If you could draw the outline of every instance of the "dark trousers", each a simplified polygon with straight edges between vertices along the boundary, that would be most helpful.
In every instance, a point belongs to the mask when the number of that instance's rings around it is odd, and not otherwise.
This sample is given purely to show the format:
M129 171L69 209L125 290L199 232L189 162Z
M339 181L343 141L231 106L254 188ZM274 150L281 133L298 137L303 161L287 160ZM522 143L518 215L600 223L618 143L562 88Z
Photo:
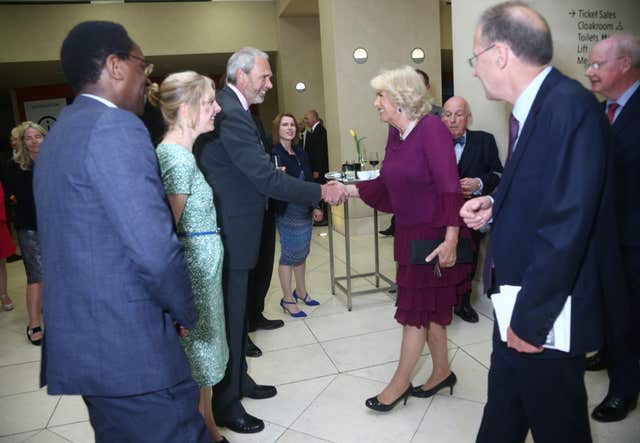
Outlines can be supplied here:
M584 357L568 358L542 358L520 353L506 347L506 343L494 340L488 379L488 398L476 442L481 443L523 443L530 428L535 443L576 443L591 442L586 393L584 382L585 361Z
M246 307L249 269L229 269L226 265L223 271L223 293L225 309L226 332L229 349L229 359L224 378L213 387L213 399L212 404L214 413L217 418L225 418L229 419L241 416L246 412L240 402L243 393L252 391L255 387L255 383L248 374L245 353L247 338Z
M247 312L247 319L250 325L255 322L264 309L265 298L269 289L273 271L275 248L275 217L270 211L265 211L263 220L261 240L257 265L249 274Z
M640 324L638 320L640 315L640 247L622 247L622 259L624 275L628 297L620 312L611 312L605 319L605 354L609 379L609 394L618 397L629 397L637 395L640 391ZM622 321L623 316L630 316L630 321L626 322ZM629 329L619 326L622 325L629 325Z
M96 443L164 442L187 443L185 442L199 443L212 442L198 409L199 388L191 378L173 387L141 395L120 397L82 396L88 409L91 424L94 430Z

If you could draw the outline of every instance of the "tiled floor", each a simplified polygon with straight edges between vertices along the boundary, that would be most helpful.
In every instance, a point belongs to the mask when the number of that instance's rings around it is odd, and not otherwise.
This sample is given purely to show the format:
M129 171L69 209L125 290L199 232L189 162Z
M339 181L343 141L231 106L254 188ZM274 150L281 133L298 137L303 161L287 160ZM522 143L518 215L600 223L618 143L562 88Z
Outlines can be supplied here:
M480 298L475 304L481 315L479 324L469 324L456 320L448 329L450 361L459 379L451 397L446 390L430 399L410 398L406 406L399 405L389 414L375 413L364 407L364 400L380 391L392 375L398 358L401 328L393 319L394 303L392 294L378 293L354 297L353 312L347 312L345 296L330 295L328 238L320 235L326 228L315 228L312 251L308 261L308 285L313 296L323 303L315 308L305 308L310 317L302 320L284 316L278 305L281 296L276 272L267 301L266 316L285 320L285 327L274 331L260 331L251 336L264 353L262 357L248 360L250 372L258 382L278 385L278 397L266 400L243 400L248 411L266 421L266 429L257 435L239 435L223 429L230 442L324 442L474 442L487 391L486 379L491 349L490 336L492 325L490 304ZM79 397L48 396L38 385L40 350L27 342L24 332L27 323L24 302L25 279L21 262L8 264L9 292L17 308L11 312L0 312L0 443L27 443L92 442L93 435L84 405ZM611 424L591 423L595 442L637 443L640 439L640 407L622 422ZM372 270L372 236L360 236L352 240L353 267L360 272ZM591 407L602 399L606 392L608 380L605 371L585 375ZM381 238L381 267L387 273L393 276L392 238ZM430 371L431 361L426 348L415 372L414 384L423 383ZM344 272L344 250L342 236L336 235L337 270ZM355 287L373 287L371 280L355 281Z

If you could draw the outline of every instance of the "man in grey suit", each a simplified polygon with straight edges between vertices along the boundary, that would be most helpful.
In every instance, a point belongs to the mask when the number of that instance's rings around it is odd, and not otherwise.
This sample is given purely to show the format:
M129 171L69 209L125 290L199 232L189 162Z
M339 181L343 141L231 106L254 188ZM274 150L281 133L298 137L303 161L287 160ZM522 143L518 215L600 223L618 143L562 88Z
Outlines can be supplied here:
M189 365L179 342L177 328L183 334L195 325L197 317L186 264L181 245L173 232L172 220L159 174L156 157L147 130L136 115L142 113L147 79L152 67L121 25L114 22L83 22L71 30L61 46L61 62L66 78L78 95L73 104L65 108L43 144L34 173L34 190L42 251L43 283L43 311L47 329L43 344L41 377L50 394L80 394L86 403L97 442L201 442L210 441L198 409L199 389L191 377Z
M217 93L216 98L222 109L216 118L216 130L198 138L195 149L199 164L215 194L225 252L223 275L223 289L230 358L225 377L214 389L213 408L217 423L239 433L255 433L264 429L263 421L247 413L240 401L243 396L256 399L274 397L277 392L274 386L259 385L248 375L245 356L247 343L246 306L249 270L255 268L258 257L263 218L269 197L309 205L322 199L332 204L342 202L347 195L344 186L337 182L324 185L298 180L276 169L262 144L259 131L249 111L249 105L263 102L267 90L272 88L270 67L267 54L254 48L243 48L231 56L227 65L227 85Z

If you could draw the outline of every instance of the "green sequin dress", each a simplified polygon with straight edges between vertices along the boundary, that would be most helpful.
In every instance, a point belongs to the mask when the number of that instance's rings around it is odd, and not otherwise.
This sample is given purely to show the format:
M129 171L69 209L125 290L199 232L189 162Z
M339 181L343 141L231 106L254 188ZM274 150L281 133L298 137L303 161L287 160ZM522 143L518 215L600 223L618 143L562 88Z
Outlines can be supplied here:
M188 194L183 213L177 226L177 233L183 244L188 265L195 303L199 316L195 329L190 330L187 337L181 341L190 364L192 375L200 387L213 386L223 378L229 355L225 329L224 308L221 283L223 258L223 245L217 230L217 222L212 190L197 166L193 154L177 144L159 144L156 151L160 166L163 184L167 194Z

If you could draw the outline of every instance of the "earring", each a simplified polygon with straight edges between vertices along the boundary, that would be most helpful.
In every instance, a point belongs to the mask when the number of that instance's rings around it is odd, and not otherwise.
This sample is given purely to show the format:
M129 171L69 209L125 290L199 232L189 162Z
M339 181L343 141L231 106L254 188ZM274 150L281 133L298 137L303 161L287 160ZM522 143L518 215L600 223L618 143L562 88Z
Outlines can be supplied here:
M402 108L400 107L398 107L397 110L398 113L402 113Z

